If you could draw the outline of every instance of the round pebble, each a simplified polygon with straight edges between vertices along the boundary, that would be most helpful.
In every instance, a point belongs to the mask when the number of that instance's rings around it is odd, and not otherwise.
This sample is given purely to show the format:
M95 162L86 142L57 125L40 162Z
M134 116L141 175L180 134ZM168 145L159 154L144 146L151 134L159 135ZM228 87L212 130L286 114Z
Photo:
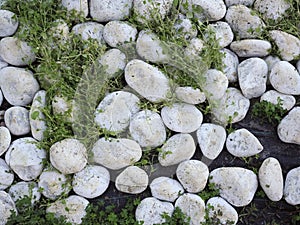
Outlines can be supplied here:
M65 174L70 174L75 173L80 171L86 166L87 162L87 151L84 145L77 140L75 139L70 138L57 142L50 147L50 161L53 166L62 173Z
M181 162L178 166L176 171L176 175L178 179L186 191L192 193L197 193L203 190L205 187L207 183L209 175L209 171L207 165L202 162L198 160L186 160L188 161Z
M22 199L26 196L30 198L31 200L31 204L33 205L40 200L41 196L41 194L38 188L38 187L37 183L33 182L32 181L28 182L21 181L12 185L9 189L9 194L15 202L18 200Z
M78 35L81 35L81 38L84 40L93 39L98 41L99 45L100 45L104 44L103 33L104 27L102 24L95 22L87 22L83 23L77 24L72 28L72 32L73 32Z
M11 107L5 111L4 120L5 123L10 132L14 135L21 136L19 135L24 135L29 133L31 129L30 130L29 116L29 112L26 108L18 106L13 106L15 107Z
M73 180L72 184L74 192L79 195L86 198L95 198L103 194L107 189L109 185L110 179L110 175L108 170L103 167L95 165L88 165L82 170L81 171L74 174Z
M254 9L261 13L264 18L267 19L277 20L278 19L284 15L287 9L289 9L291 6L292 5L288 2L284 0L256 0L254 4Z
M268 55L272 47L270 42L264 40L254 39L245 39L243 40L231 42L230 49L234 52L240 57L263 57Z
M274 90L270 90L266 92L261 96L260 101L266 101L271 103L275 105L277 105L279 102L280 101L282 105L281 105L284 109L288 110L292 109L295 105L296 104L296 100L294 96L290 95L283 94Z
M161 111L161 113L162 119L165 125L171 130L176 132L189 133L190 133L198 129L202 123L203 117L202 113L193 105L188 104L184 103L175 103L171 106L164 106Z
M115 182L115 185L117 189L118 190L125 193L133 194L137 194L141 193L147 189L148 185L148 176L146 172L142 169L136 166L129 166L118 175Z
M0 86L4 96L7 101L12 105L25 106L30 103L31 103L33 99L35 94L40 88L38 82L34 77L32 72L21 68L11 67L6 67L0 70Z
M12 12L8 10L1 10L0 8L0 37L5 37L13 35L16 31L18 27L19 23L17 18L16 17L15 13Z
M177 98L185 103L192 104L196 105L197 104L203 103L206 99L206 97L205 95L200 89L187 86L185 87L177 87L175 91L176 96Z
M218 41L220 48L223 48L227 46L233 41L234 37L234 35L228 23L222 21L218 21L217 23L211 24L208 25L208 29L210 29L215 32L215 36Z
M284 188L284 198L287 203L291 205L299 205L300 203L300 192L299 188L300 184L300 167L296 167L296 168L289 170L286 176Z
M14 202L11 197L8 193L4 191L0 191L0 214L1 216L0 221L0 225L5 225L8 221L8 220L11 215L13 210L16 214L17 212L17 210Z

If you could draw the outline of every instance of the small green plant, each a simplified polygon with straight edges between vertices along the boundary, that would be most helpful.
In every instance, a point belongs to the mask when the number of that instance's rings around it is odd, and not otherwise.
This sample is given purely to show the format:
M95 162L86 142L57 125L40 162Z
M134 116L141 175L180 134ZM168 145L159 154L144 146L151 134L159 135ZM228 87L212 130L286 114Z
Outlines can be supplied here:
M224 224L219 218L219 217L223 215L223 212L219 209L220 210L215 210L213 205L207 204L206 208L205 209L205 221L200 223L202 225L215 225ZM231 225L235 223L232 221L227 220L225 224L228 225ZM212 212L214 213L211 213Z
M205 201L206 201L211 198L214 197L219 196L220 192L219 188L217 187L215 183L213 183L209 182L205 188L205 189L201 191L198 195ZM210 176L209 179L212 179Z
M166 213L164 213L160 216L165 219L165 222L160 225L189 225L190 223L191 218L189 217L185 214L182 211L179 207L175 207L175 209L172 215L173 216L171 216Z
M274 125L279 123L285 114L286 114L287 110L282 107L282 101L279 97L277 100L277 104L274 104L270 102L264 100L260 102L255 103L252 110L252 117L254 117L260 120L260 122L264 122L266 121Z

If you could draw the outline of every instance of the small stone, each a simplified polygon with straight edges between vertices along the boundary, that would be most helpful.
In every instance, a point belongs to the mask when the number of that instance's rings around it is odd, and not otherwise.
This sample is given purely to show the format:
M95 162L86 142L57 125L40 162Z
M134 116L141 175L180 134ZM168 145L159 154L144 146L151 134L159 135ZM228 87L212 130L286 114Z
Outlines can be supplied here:
M5 159L0 158L0 190L4 190L10 186L12 184L14 180L14 176L13 172L12 172L7 164L4 160Z
M213 21L217 21L223 18L226 12L226 5L225 5L223 0L216 0L204 1L200 0L200 1L189 0L184 1L188 4L188 12L182 7L181 6L181 10L183 13L193 13L195 18L199 19L201 21L206 21L204 20Z
M286 143L292 143L300 145L300 122L299 124L300 116L300 107L294 107L288 114L288 115L283 118L279 124L277 128L277 132L280 139L282 141Z
M168 166L175 165L181 162L192 158L195 152L196 148L196 146L193 137L189 134L175 134L167 140L165 144L161 147L161 149L158 155L158 159L159 163L163 166Z
M133 0L91 0L89 3L90 10L90 14L93 19L94 20L100 22L106 22L116 20L123 20L127 18L130 14L130 11L132 7L132 4Z
M217 23L211 24L208 25L208 29L214 31L215 33L216 40L218 41L220 48L223 48L227 46L233 41L234 37L234 35L228 23L222 21L218 21Z
M16 17L15 13L12 12L8 10L1 10L0 8L0 37L5 37L13 35L16 31L18 27L19 23Z
M228 88L225 94L216 105L213 106L212 109L213 120L221 125L225 125L229 123L235 123L240 121L244 119L249 109L250 103L249 99L245 98L238 89L234 88Z
M238 221L238 214L236 210L227 202L222 198L220 197L212 197L207 201L206 206L209 212L208 211L209 218L215 219L216 218L218 219L220 224L230 224L235 225ZM220 213L221 211L221 215Z
M76 195L72 195L64 199L62 199L50 204L51 205L47 207L46 212L49 213L55 213L53 214L57 217L63 216L66 217L66 222L69 222L73 224L80 224L82 223L82 219L86 216L86 209L89 204L89 201L82 197Z
M141 146L142 147L148 147L153 148L157 147L161 145L165 142L166 138L166 130L163 122L162 119L158 113L153 112L149 110L144 110L146 111L141 111L134 115L131 120L129 128L130 133L133 139L137 141Z
M150 185L150 188L152 196L158 199L165 201L174 202L180 195L180 194L184 193L184 189L183 188L179 182L171 178L167 177L158 177L153 180Z
M228 7L232 5L239 5L252 6L255 0L225 0L226 6Z
M103 32L103 37L105 41L109 46L114 47L124 44L128 42L133 42L137 39L136 38L138 32L137 29L128 23L121 21L109 21L105 26Z
M108 139L103 137L98 140L94 145L92 149L92 156L91 160L96 163L104 166L110 169L115 170L121 169L134 163L140 160L141 156L142 156L142 152L141 148L138 143L132 140L123 138L118 139L114 138L110 138Z
M101 128L107 129L107 130L115 132L120 132L124 131L128 128L130 121L131 117L139 111L139 98L135 95L131 93L123 91L119 91L108 94L104 98L96 108L95 119L95 123Z
M214 160L221 152L224 146L226 139L226 132L224 128L222 126L210 123L203 123L197 131L197 137L200 149L204 156L209 159Z
M6 37L1 39L0 44L0 56L1 56L3 60L12 65L17 66L25 66L35 61L36 58L34 53L33 52L31 47L25 42L18 39L14 37Z
M41 174L39 178L38 185L42 190L41 192L45 197L49 199L54 200L58 199L59 197L63 195L67 195L71 190L72 189L70 181L70 177L68 177L61 173L55 170L44 170Z
M109 171L105 168L100 166L94 165L89 165L79 172L75 173L73 179L72 184L74 192L79 195L86 198L94 198L98 197L104 193L107 189L109 185L110 179L110 175Z
M4 96L7 101L12 105L25 106L30 103L31 103L35 94L40 88L38 82L34 77L33 73L31 71L20 68L12 67L6 67L0 70L0 86Z
M177 132L186 133L190 133L196 131L200 126L203 120L203 116L201 112L196 107L196 106L184 103L175 103L171 106L164 106L161 111L161 116L164 123L170 130Z
M143 199L137 207L135 213L135 217L138 222L142 222L143 220L143 225L149 225L160 224L166 222L165 218L162 217L162 214L165 213L171 217L174 210L174 206L170 203L168 202L164 202L152 197L148 197L148 198Z
M238 207L242 207L248 205L252 200L257 189L258 185L257 176L253 171L239 167L221 167L211 171L210 175L211 179L209 181L210 183L214 183L220 191L220 196L226 200L234 206Z
M224 65L223 72L226 76L229 82L233 83L237 81L237 71L239 63L239 60L237 55L233 52L228 49L225 48L220 51L226 56L222 58L222 61Z
M88 0L62 0L62 5L67 8L68 11L70 11L74 10L80 13L85 17L87 17L89 12L88 4Z
M300 56L300 40L296 37L283 31L277 30L273 30L269 32L271 38L273 39L277 46L279 50L282 60L290 61L295 59Z
M11 135L9 131L10 130L3 126L0 126L0 156L4 154L8 149L10 145L11 141Z
M228 23L233 31L234 32L242 39L249 38L254 38L259 37L265 25L263 21L258 15L254 14L252 10L246 6L244 5L233 5L228 8L227 13L225 17L226 22Z
M37 140L40 141L42 140L44 136L44 132L47 128L45 117L44 113L42 111L46 106L46 91L42 90L37 92L32 102L32 103L29 114L29 118L32 136Z
M127 63L125 70L125 79L128 85L149 101L156 103L167 100L170 93L170 86L169 81L165 74L162 73L158 68L151 65L141 60L135 59Z
M192 104L196 105L197 104L203 103L206 99L205 95L200 89L191 87L189 86L185 86L187 87L177 87L175 91L176 96L177 98L185 103Z
M159 39L155 34L150 32L151 31L142 30L141 32L140 30L136 43L136 50L139 56L145 60L149 61L153 63L164 63L168 61L169 57L164 51L163 48Z
M268 55L272 47L270 42L269 41L254 39L245 39L243 40L231 42L230 49L236 53L239 57L263 57Z
M20 138L12 142L5 156L5 161L10 167L19 177L21 179L25 181L29 181L37 178L41 173L43 169L43 162L46 158L46 151L37 147L37 142L34 138L26 137L24 138Z
M189 57L193 57L195 56L199 57L199 55L201 52L204 46L204 41L201 39L197 38L193 38L189 43L185 49L184 50L184 54Z
M283 188L284 184L282 171L281 166L278 160L272 157L268 157L270 158L265 159L259 169L258 173L259 181L260 185L266 194L268 198L272 201L278 201L282 198L283 194Z
M209 170L206 164L198 160L186 160L188 161L181 162L178 166L176 171L176 175L181 184L187 192L193 193L197 193L203 190L205 187L207 183L209 174Z
M111 49L103 54L99 60L99 63L104 67L103 69L107 74L109 78L113 78L116 77L122 73L123 73L124 70L126 65L126 56L124 53L117 49Z
M283 104L281 105L284 109L288 110L292 109L295 105L296 104L296 100L294 96L290 95L283 94L274 90L271 90L266 92L261 96L260 101L266 101L271 103L275 105L276 105L280 102L279 101Z
M295 167L297 168L292 169L287 173L284 188L284 196L285 200L288 204L295 205L299 205L300 203L300 188L299 190L300 182L300 167Z
M17 212L17 210L14 202L9 194L4 191L0 191L0 213L1 217L0 218L0 225L5 225L10 217L13 210L16 214Z
M211 100L215 100L219 99L223 96L224 96L226 89L227 91L228 83L229 83L227 78L225 74L218 70L214 69L210 69L203 75L204 77L204 83L201 88L202 88L202 90L206 95L207 99Z
M104 27L102 24L95 22L86 22L84 23L77 24L72 28L72 32L73 32L78 35L80 35L83 40L94 39L95 41L96 39L100 46L104 44L103 31L104 33Z
M185 15L181 14L179 14L177 19L174 25L174 27L178 34L175 34L179 36L177 37L183 36L186 40L192 39L196 37L198 32L195 25L193 24L191 20L186 17Z
M250 132L246 129L242 128L234 131L228 135L226 142L226 147L229 152L233 155L237 157L249 157L255 155L259 153L263 150L263 147L257 138Z
M17 135L18 136L27 134L30 132L29 113L27 109L23 107L17 106L13 106L15 107L11 107L5 111L4 117L4 121L6 125L6 126L13 135Z
M172 5L173 1L171 0L154 0L150 1L138 0L133 0L134 6L133 4L133 9L135 13L137 16L137 20L142 23L146 23L148 21L153 21L153 19L154 19L152 14L157 12L161 17L161 19L164 19L166 15L170 12Z
M282 17L285 13L285 11L291 7L291 4L284 0L256 0L254 4L254 9L261 13L264 18L269 19L276 20Z
M70 138L57 142L50 147L50 161L53 166L62 173L65 174L70 174L75 173L80 171L86 166L87 162L87 151L84 145L77 140L75 139Z
M148 185L148 176L146 172L142 169L136 166L129 166L117 176L115 183L116 188L121 192L132 194L137 194L141 193L147 189Z
M280 61L282 60L277 56L270 55L266 57L265 56L264 61L267 63L268 67L268 71L267 84L270 85L270 81L269 77L272 69L275 64Z
M300 95L300 76L296 69L293 65L286 61L278 61L273 67L271 71L269 79L271 84L274 88L276 90L284 94L296 95Z
M268 73L268 67L266 62L262 59L253 57L245 60L239 64L238 69L238 78L240 87L242 92L245 97L249 99L258 97L262 95L266 90L267 77Z
M31 204L33 205L40 200L41 196L41 194L38 188L38 186L36 182L26 182L22 181L12 185L9 189L9 194L15 202L25 197L29 197L31 200Z
M187 193L182 195L176 200L175 205L175 207L179 207L183 213L191 219L189 224L192 225L196 225L200 224L205 221L205 204L201 197L199 195Z

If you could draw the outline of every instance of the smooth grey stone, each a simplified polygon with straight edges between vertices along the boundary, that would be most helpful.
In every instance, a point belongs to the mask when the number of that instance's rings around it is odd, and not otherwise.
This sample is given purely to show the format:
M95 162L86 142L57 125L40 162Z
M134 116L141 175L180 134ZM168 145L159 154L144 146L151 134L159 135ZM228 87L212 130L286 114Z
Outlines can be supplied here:
M148 175L143 169L142 169L136 166L129 166L118 175L116 179L115 184L116 188L121 192L132 194L137 194L141 193L147 189L149 180Z
M71 191L72 187L70 181L70 177L67 176L55 170L53 170L45 169L41 174L39 178L38 185L38 187L42 189L41 194L45 197L49 199L54 200L58 199L61 195L66 195Z
M180 195L180 194L184 193L184 190L180 183L176 180L168 177L157 177L159 178L155 178L150 184L150 188L152 196L158 199L165 201L174 202Z
M86 22L84 23L77 24L72 28L72 32L73 32L78 35L80 35L83 40L93 39L97 41L100 44L98 45L103 45L104 43L103 32L104 34L104 27L102 24L95 22Z
M274 88L276 90L284 94L296 95L300 95L300 75L296 69L293 65L286 61L280 61L275 64L274 65L271 70L269 79L271 84Z
M295 167L297 168L292 169L287 173L285 181L284 190L284 198L287 203L291 205L299 205L300 203L300 188L299 190L300 182L300 167Z
M181 134L176 134L169 138L163 145L158 155L158 159L159 163L163 166L169 166L178 164L183 161L191 159L195 153L196 147L193 137L189 134L179 133Z
M192 193L197 193L203 190L205 187L207 183L209 175L209 170L206 164L198 160L187 160L182 162L177 166L176 173L177 178L186 191Z
M34 77L33 73L31 71L20 68L14 67L6 67L0 70L0 86L3 94L6 100L12 105L26 106L27 104L31 103L33 99L35 94L40 88L38 81Z
M191 218L190 223L192 225L196 225L200 224L205 221L205 203L200 196L195 194L185 193L178 198L175 203L175 207L176 207L180 208L183 213L187 216Z
M213 183L220 189L220 196L234 206L238 207L242 207L250 204L254 196L258 186L258 182L256 174L252 171L244 168L238 167L221 167L214 170L210 172L210 177L212 177L208 182Z
M85 17L87 17L89 12L88 1L89 0L62 0L61 3L64 7L66 7L68 11L70 11L74 10L80 13Z
M200 110L198 110L196 106L184 103L174 103L173 105L169 106L164 106L161 110L161 116L164 123L170 130L177 132L186 133L190 133L196 131L200 126L203 120L203 116Z
M5 225L10 217L13 210L16 214L17 213L17 209L13 200L10 195L6 192L4 191L0 191L0 216L1 214L0 221L0 225Z
M166 130L162 119L159 114L149 110L145 110L139 112L132 117L129 128L130 134L135 141L142 147L156 148L164 143L166 139Z
M4 154L8 149L11 143L11 135L9 129L3 126L0 126L0 156Z
M296 59L300 54L300 40L296 37L290 34L283 31L277 30L271 30L273 31L269 31L270 37L273 39L279 50L282 60L290 61Z
M32 206L33 205L39 201L41 197L41 194L38 188L38 187L37 183L32 181L28 182L21 181L12 185L9 189L9 194L15 202L19 200L24 198L25 196L30 197L31 201Z
M38 148L37 143L35 139L28 137L24 138L20 138L12 142L5 156L5 161L10 167L19 177L21 179L25 181L30 181L36 179L42 172L44 166L43 163L46 158L46 150Z
M223 72L226 76L229 82L232 83L236 82L238 79L238 74L237 76L239 61L238 56L233 52L228 49L225 48L219 51L225 55L223 59L222 57L222 61L224 65Z
M185 103L192 104L196 105L202 103L206 100L206 96L205 95L199 88L195 88L187 86L185 87L178 87L175 89L175 93L177 98Z
M234 35L228 23L222 21L218 21L218 22L211 24L209 24L207 28L210 29L215 32L215 36L217 41L218 41L220 47L223 48L227 46L233 41L234 37Z
M103 37L105 41L109 46L114 47L130 42L134 42L136 39L138 31L137 30L134 26L128 23L121 21L109 21L104 27L103 33Z
M98 140L94 145L91 151L92 154L91 161L104 166L105 167L110 169L115 170L121 169L130 165L140 160L142 154L142 150L139 144L133 140L122 138L118 139L114 138L110 138L108 139L103 137Z
M18 106L13 106L6 110L4 116L4 121L7 127L11 133L12 134L17 136L24 135L29 133L31 129L30 130L29 116L29 112L26 108Z
M288 115L283 118L279 124L277 128L277 132L280 139L282 141L286 143L291 143L300 145L300 122L299 124L300 116L300 107L294 107L288 114Z
M26 66L35 61L36 57L30 46L25 42L20 40L15 37L6 37L1 39L0 44L0 55L3 60L8 63L14 66Z
M143 97L152 102L156 103L168 100L171 90L170 84L168 79L165 74L161 72L158 68L151 65L141 60L135 59L127 63L125 70L125 79L128 85L141 95Z
M4 10L0 9L0 37L5 37L13 35L16 31L18 27L19 23L17 18L16 17L15 13L12 12L8 10Z
M243 128L236 130L229 134L226 141L226 147L229 152L233 155L237 157L249 157L255 155L259 153L263 150L263 147L260 142L251 132L244 128Z
M100 22L106 22L116 20L123 20L127 18L130 14L131 8L132 8L133 0L90 0L89 4L90 14L93 20Z
M66 217L66 222L69 222L73 224L80 224L82 223L82 219L86 216L86 209L89 205L89 201L82 197L76 195L72 195L64 199L61 199L57 201L52 203L47 207L46 212L49 213L53 213L57 216L62 216Z
M243 40L231 42L230 49L234 52L240 57L247 57L245 58L252 57L263 57L268 55L272 47L270 42L268 41L256 39L245 39Z
M259 181L260 185L266 194L268 198L272 201L278 201L282 198L283 194L284 183L283 178L282 170L281 166L279 162L276 158L270 157L266 159L265 159L259 169L258 173Z
M254 9L261 13L262 15L265 19L269 19L276 20L284 16L286 11L287 10L291 7L292 7L290 3L285 0L256 0L254 4Z
M0 190L4 190L9 187L13 183L14 179L14 175L7 164L4 159L0 158Z
M277 105L280 98L282 104L282 108L288 110L292 109L295 105L296 104L296 100L294 96L290 95L283 94L274 90L270 90L266 92L261 96L260 101L266 101L271 103L275 105Z
M238 79L240 87L241 90L244 96L249 99L259 97L266 91L267 78L268 72L268 68L267 64L264 60L259 58L254 57L245 60L239 64L238 69Z
M239 216L238 215L237 211L226 201L223 198L219 197L213 197L209 199L208 200L206 204L206 209L208 210L208 214L209 218L213 219L217 218L220 222L220 224L227 224L229 223L233 225L237 224Z
M75 173L80 171L86 166L87 162L87 150L83 144L79 141L76 139L71 138L67 138L53 144L50 148L50 161L53 166L59 171L64 174L70 174Z
M137 207L135 213L135 217L138 222L144 221L143 225L151 225L164 223L166 220L162 216L163 213L165 213L171 217L174 210L174 207L172 203L161 201L153 197L147 197L142 200Z
M228 8L226 13L225 20L230 26L233 31L238 37L242 39L249 38L254 38L259 37L265 25L262 19L257 15L253 14L253 12L251 9L244 5L233 5Z
M105 168L101 166L93 165L87 165L84 169L74 174L74 175L72 183L73 191L77 194L83 197L88 198L94 198L98 197L104 193L107 189L109 186L110 179L110 175L109 171Z

